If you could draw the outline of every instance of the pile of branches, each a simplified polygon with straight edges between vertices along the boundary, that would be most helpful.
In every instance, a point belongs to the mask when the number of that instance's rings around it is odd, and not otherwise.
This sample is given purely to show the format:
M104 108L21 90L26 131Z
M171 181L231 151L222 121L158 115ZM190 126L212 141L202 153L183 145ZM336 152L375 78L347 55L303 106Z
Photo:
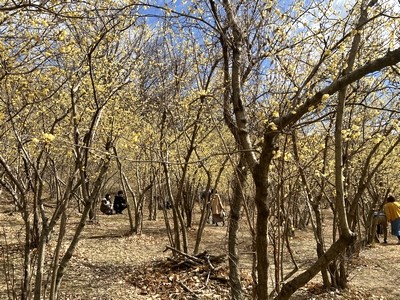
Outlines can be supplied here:
M229 298L229 288L228 269L226 265L226 255L213 256L206 251L196 255L190 255L168 246L165 251L171 250L173 255L163 260L158 260L136 268L127 280L140 290L137 292L142 295L150 296L154 299L215 299L216 296L223 299Z

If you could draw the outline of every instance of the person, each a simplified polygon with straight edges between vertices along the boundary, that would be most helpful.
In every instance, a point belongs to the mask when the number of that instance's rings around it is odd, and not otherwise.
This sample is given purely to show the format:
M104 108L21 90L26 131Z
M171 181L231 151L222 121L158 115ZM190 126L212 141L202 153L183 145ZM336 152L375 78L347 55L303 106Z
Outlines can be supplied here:
M201 192L200 197L200 204L201 204L205 203L202 201L207 201L207 203L209 202L209 198L211 193L211 188L209 191L205 190Z
M100 207L100 211L105 214L108 215L112 215L113 213L112 205L111 202L111 198L110 194L106 194L104 198L102 199Z
M371 232L372 245L375 241L380 242L378 236L378 235L383 233L384 237L384 242L386 245L387 241L387 219L384 211L374 211L373 214L372 227L371 225L372 234Z
M113 206L116 214L122 214L122 211L127 208L127 203L126 199L122 190L121 190L117 192L117 195L115 195Z
M218 222L223 222L223 227L225 224L225 211L223 207L221 199L219 195L216 191L211 190L211 202L212 222L217 226L218 226Z
M393 195L389 195L387 198L387 203L383 206L387 221L391 223L391 234L397 236L398 240L398 244L400 244L400 203L396 201L395 197Z

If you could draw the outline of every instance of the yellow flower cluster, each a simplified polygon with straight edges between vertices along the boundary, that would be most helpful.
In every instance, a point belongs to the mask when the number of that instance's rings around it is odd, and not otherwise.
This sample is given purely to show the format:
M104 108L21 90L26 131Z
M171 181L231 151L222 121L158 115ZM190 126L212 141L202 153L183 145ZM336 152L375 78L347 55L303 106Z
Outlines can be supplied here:
M53 134L49 133L43 133L42 138L43 141L46 142L50 142L54 141L55 137Z

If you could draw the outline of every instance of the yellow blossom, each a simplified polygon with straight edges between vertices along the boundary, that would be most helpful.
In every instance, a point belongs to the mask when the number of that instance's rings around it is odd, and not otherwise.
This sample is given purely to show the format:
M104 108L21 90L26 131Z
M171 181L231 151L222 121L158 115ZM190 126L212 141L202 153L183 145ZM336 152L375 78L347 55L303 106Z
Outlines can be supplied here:
M278 129L276 124L274 122L270 122L268 125L268 129L269 128L272 130L277 130Z
M282 152L279 150L275 151L273 151L274 156L272 157L276 159L281 157L282 156Z
M49 133L43 133L42 137L45 142L52 142L55 138L55 136L53 134Z
M290 161L292 157L292 154L290 153L285 153L284 157L284 161Z
M321 102L324 103L329 99L330 95L328 94L324 94L321 99Z

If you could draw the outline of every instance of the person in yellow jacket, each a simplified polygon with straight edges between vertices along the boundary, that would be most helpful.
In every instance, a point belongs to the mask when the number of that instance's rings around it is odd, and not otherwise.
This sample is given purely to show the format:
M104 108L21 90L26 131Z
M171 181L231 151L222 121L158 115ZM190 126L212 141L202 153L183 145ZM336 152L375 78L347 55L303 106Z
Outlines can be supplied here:
M389 195L387 199L387 203L383 206L384 210L387 220L387 221L391 223L391 234L397 236L398 240L398 244L400 244L400 203L396 201L395 197L391 195Z

